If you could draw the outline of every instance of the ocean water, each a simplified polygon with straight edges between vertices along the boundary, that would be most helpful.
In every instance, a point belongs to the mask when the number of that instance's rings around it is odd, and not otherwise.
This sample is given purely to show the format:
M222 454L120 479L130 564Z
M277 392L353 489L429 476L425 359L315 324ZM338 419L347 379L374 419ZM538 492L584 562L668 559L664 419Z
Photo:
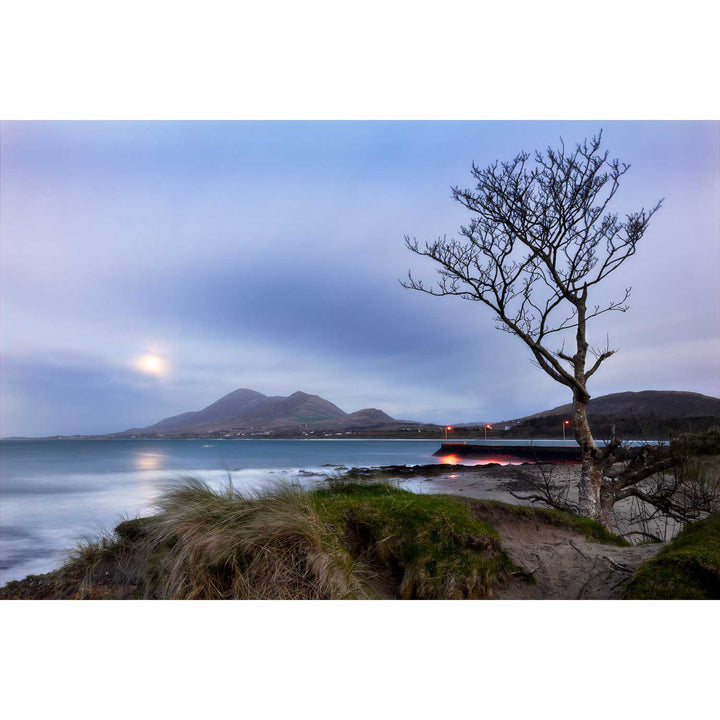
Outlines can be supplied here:
M219 487L231 478L234 487L247 491L258 490L272 482L283 481L307 486L323 481L323 476L345 467L427 464L444 461L433 456L441 441L415 440L361 440L329 439L297 440L109 439L103 440L0 441L0 585L27 575L47 572L62 563L66 553L77 541L113 527L124 518L151 513L158 493L187 475L199 478ZM557 445L558 441L534 441L538 444ZM527 441L505 441L510 446Z

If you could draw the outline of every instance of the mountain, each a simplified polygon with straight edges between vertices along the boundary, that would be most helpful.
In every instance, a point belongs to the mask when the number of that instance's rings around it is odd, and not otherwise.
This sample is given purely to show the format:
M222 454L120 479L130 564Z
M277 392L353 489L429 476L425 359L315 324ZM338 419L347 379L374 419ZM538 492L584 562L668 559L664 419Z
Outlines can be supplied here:
M720 417L720 399L696 393L680 391L655 391L648 390L637 392L622 392L591 398L588 407L588 413L592 415L652 417L674 419L714 416ZM565 415L572 416L572 402L509 422L516 423L548 416Z
M183 432L188 428L199 428L216 426L231 421L269 398L253 390L239 389L223 397L202 410L188 412L164 419L148 427L140 429L136 428L125 432L133 432L137 431L162 433Z
M250 389L237 389L201 410L188 412L164 419L150 426L126 430L118 435L133 435L202 434L226 431L261 430L270 431L274 430L297 431L304 428L331 430L369 429L394 425L400 423L379 409L369 408L348 414L332 403L318 396L298 391L287 397L277 396L266 396Z

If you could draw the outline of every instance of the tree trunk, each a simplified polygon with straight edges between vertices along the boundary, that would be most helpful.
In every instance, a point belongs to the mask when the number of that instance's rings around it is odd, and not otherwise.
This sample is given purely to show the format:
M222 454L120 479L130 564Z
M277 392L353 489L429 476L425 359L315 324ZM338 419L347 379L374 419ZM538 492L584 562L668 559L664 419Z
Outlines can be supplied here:
M587 409L590 397L586 389L587 377L585 367L588 348L586 337L586 308L587 286L585 286L576 303L577 313L576 352L573 358L575 385L573 389L573 420L576 439L580 447L582 461L579 488L579 507L581 515L601 522L607 530L611 530L610 515L607 504L608 499L602 497L603 467L598 465L598 450L591 432L587 417Z
M576 439L581 449L582 462L579 489L579 507L582 515L601 522L605 525L610 520L603 517L601 502L601 493L602 473L595 463L597 450L587 419L587 403L589 398L580 397L576 395L573 407L573 421Z

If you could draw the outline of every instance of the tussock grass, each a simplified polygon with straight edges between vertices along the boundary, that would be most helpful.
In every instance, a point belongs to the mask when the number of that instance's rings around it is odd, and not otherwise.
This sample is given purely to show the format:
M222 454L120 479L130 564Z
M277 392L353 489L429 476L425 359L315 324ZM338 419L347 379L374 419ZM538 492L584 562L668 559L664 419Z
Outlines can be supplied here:
M86 596L93 583L114 581L141 588L140 594L146 598L212 599L481 598L491 596L494 586L508 579L512 565L492 527L476 519L466 504L454 497L412 494L385 481L353 482L335 479L323 489L307 492L283 484L254 495L244 495L230 486L217 492L199 480L187 479L161 495L156 516L121 522L112 534L81 544L60 572L67 580L82 578L83 590L77 596Z
M688 524L675 538L652 559L642 563L628 584L622 596L626 599L720 599L720 514L715 514L703 520Z
M99 587L107 588L112 586L123 587L139 584L143 557L142 549L144 543L135 543L119 532L107 530L95 538L84 538L68 554L65 564L55 574L59 585L66 586L66 595L81 599L102 596L98 591ZM131 523L142 522L127 520L118 527Z
M246 497L231 488L217 493L200 481L188 479L180 486L165 493L159 500L160 511L148 528L149 547L144 580L145 593L151 597L198 599L258 599L367 597L362 580L364 571L323 524L312 506L308 494L284 485L278 485L261 494Z

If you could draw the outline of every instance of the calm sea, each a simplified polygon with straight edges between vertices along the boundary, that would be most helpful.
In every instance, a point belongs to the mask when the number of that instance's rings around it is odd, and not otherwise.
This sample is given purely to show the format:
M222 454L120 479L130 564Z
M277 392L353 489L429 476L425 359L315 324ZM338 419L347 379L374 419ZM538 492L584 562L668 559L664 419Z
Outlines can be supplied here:
M0 584L32 574L47 572L61 564L66 551L80 539L113 527L124 517L133 517L151 512L155 498L161 490L184 476L199 477L218 487L231 477L234 487L252 491L278 480L308 485L321 481L321 473L331 473L339 467L424 464L442 461L433 457L441 441L407 440L226 440L115 439L93 440L0 441ZM563 444L552 441L534 441L539 444ZM526 441L505 441L509 445Z

